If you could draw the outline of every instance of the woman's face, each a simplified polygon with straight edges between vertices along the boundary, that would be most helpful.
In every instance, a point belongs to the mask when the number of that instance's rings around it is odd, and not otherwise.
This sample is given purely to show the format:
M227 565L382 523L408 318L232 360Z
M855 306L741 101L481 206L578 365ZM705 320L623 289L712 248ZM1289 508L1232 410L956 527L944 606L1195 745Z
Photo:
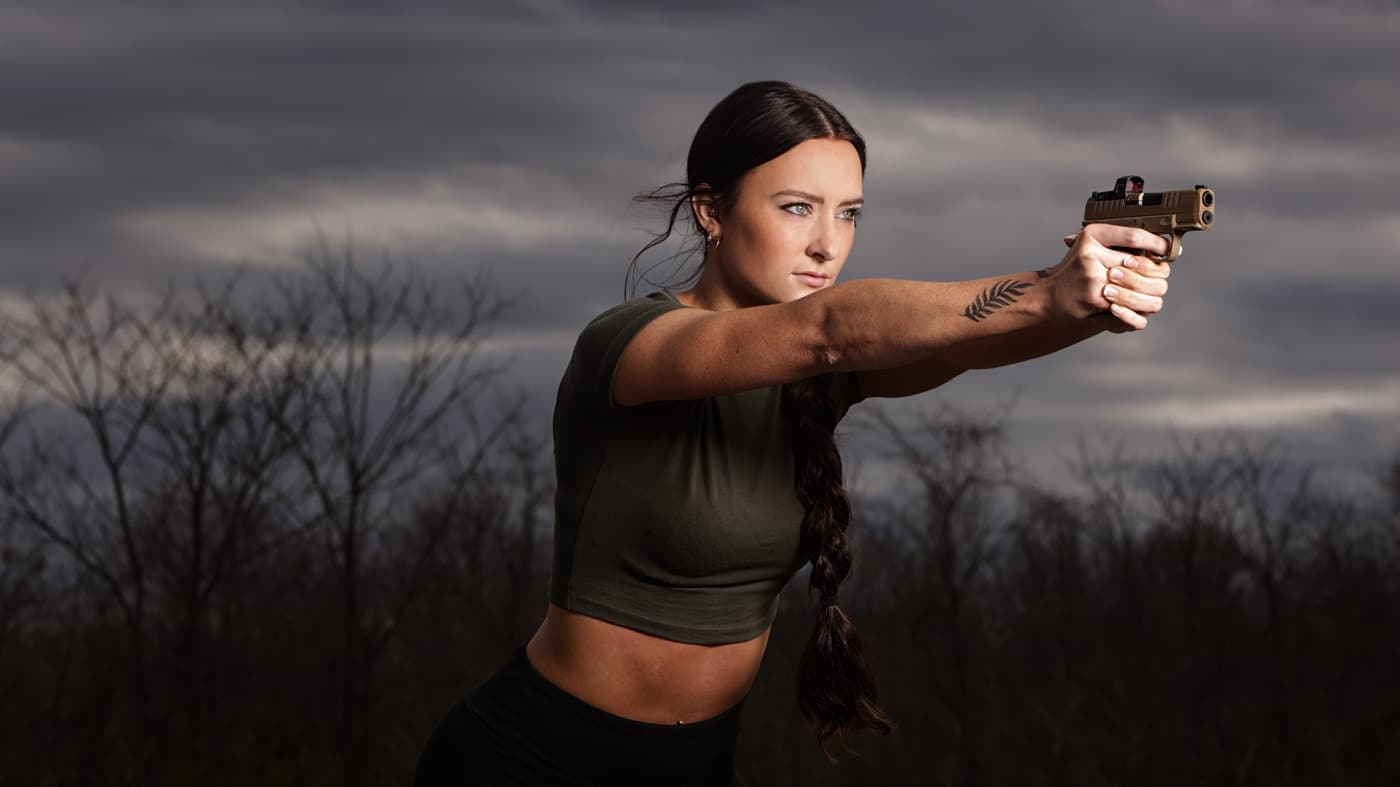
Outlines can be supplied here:
M806 141L746 173L717 218L703 211L705 229L720 238L719 249L710 251L706 267L714 266L736 307L793 301L834 284L853 246L856 220L862 205L862 168L855 146L846 140L821 138Z

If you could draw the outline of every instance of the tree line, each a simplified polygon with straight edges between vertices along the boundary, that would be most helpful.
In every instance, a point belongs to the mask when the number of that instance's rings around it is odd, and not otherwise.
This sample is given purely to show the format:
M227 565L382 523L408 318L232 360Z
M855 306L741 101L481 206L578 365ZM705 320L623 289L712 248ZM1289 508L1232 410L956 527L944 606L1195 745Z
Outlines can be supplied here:
M126 298L76 282L0 314L0 776L0 782L35 785L404 785L430 728L454 701L497 668L543 617L551 548L552 456L548 425L528 422L525 393L510 390L488 332L514 302L482 275L448 289L386 263L373 271L325 246L257 294L242 291L242 278ZM837 766L822 759L795 705L796 662L815 614L802 571L785 591L762 671L744 710L739 772L751 785L964 785L1395 784L1400 775L1400 456L1377 469L1372 490L1340 497L1278 444L1229 433L1182 441L1158 458L1127 457L1121 449L1080 450L1074 489L1035 484L1010 456L1006 413L933 406L912 426L870 402L855 408L840 430L861 430L902 473L898 494L854 498L855 571L842 590L842 607L856 621L898 729L890 737L857 739Z

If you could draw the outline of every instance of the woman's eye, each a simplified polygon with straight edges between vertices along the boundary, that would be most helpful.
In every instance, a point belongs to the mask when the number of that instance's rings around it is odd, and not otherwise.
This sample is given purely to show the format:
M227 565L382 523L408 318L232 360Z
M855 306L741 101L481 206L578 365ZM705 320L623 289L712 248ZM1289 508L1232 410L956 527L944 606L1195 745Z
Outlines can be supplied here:
M804 216L811 214L811 206L806 203L790 203L782 206L783 209L795 215Z
M861 210L857 208L851 208L841 212L842 218L852 221L856 221L861 214Z

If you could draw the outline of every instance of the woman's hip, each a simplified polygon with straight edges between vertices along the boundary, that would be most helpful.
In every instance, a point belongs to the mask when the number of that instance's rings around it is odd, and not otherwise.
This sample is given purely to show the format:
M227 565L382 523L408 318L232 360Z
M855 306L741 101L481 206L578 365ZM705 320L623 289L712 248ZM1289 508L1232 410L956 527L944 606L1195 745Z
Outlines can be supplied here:
M649 723L617 716L573 696L540 675L529 662L522 643L505 665L456 704L435 728L419 761L414 783L419 787L453 784L499 785L522 784L594 785L684 785L728 787L734 783L734 757L743 702L716 717L693 723L670 725Z

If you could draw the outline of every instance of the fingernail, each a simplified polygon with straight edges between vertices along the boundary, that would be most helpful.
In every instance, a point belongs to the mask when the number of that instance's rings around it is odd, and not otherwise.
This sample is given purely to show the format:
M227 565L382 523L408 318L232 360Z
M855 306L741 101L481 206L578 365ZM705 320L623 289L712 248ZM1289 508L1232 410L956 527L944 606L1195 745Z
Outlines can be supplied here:
M1114 281L1121 281L1124 276L1123 272L1118 268L1113 268L1108 275L1110 279Z
M1113 298L1117 296L1119 292L1118 288L1111 286L1107 286L1104 290L1104 296L1107 298Z
M1123 261L1122 265L1125 267L1134 268L1138 266L1138 262L1134 257L1129 257Z

